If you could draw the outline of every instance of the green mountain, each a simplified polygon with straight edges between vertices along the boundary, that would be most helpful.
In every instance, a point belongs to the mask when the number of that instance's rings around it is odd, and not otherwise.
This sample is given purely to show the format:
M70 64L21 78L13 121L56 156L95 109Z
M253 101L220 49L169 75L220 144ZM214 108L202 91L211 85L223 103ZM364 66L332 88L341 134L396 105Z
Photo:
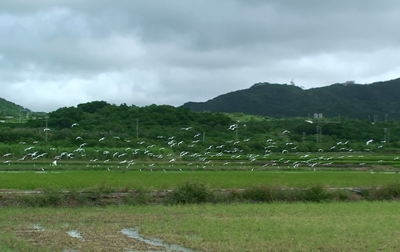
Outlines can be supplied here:
M334 84L329 86L304 90L297 86L284 84L258 83L247 89L236 91L221 95L205 102L188 102L181 106L195 111L224 112L231 113L236 112L281 118L292 117L314 117L314 114L322 114L323 117L343 117L363 119L372 121L393 119L400 120L400 78L393 80L368 84L356 84L352 82L340 83Z
M32 112L28 109L14 103L6 100L2 98L0 98L0 117L3 118L18 118L21 116L26 117L28 113L30 113Z
M40 118L38 119L43 118L47 116L47 113L43 112L36 112L32 111L29 109L22 106L6 100L2 98L0 98L0 120L4 121L13 122L21 122L25 121L29 119Z

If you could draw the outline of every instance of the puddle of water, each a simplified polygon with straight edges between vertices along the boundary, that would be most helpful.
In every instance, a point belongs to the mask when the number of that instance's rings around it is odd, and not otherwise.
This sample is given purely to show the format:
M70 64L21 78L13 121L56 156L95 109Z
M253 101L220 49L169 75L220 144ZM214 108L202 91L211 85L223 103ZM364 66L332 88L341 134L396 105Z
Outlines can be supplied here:
M75 230L69 230L71 231L67 231L67 234L72 237L75 238L77 238L83 241L85 241L85 240L81 234L80 235L79 231Z
M0 171L0 173L27 173L24 171Z
M148 250L145 252L160 252L160 250ZM135 250L126 250L126 252L139 252L141 251Z
M171 251L190 252L194 252L193 250L174 244L167 244L162 241L163 240L156 239L152 239L152 240L144 238L139 234L137 228L128 228L126 229L122 229L121 232L131 238L133 238L146 243L150 245L164 247L167 251Z
M34 224L33 227L35 230L40 231L44 231L44 228L42 227L38 224Z
M201 237L202 236L192 234L190 235L189 235L184 236L193 240L197 240L200 241L204 239Z

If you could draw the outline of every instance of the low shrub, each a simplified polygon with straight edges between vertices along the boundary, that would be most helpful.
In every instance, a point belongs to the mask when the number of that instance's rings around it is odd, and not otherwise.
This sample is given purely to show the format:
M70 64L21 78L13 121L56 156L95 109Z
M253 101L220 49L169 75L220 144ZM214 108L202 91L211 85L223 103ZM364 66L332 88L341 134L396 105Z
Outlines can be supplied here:
M376 187L371 189L371 191L369 199L372 200L392 200L399 199L400 197L400 183L391 183L384 186L378 188Z
M312 185L312 186L301 191L301 193L300 200L308 202L314 202L318 203L326 201L330 199L332 195L327 192L325 188L321 185Z
M350 201L352 199L352 195L351 191L347 190L337 189L333 189L335 190L331 190L328 192L330 195L331 200L336 201Z
M188 204L199 203L214 202L215 196L212 192L204 183L196 181L188 181L179 186L172 192L167 195L164 202L167 204Z
M263 185L259 186L255 186L244 190L242 194L243 199L252 202L272 202L276 201L291 202L299 201L310 202L323 202L335 198L335 195L327 192L327 191L323 186L319 185L314 185L310 187L306 188L283 188L279 186L268 186Z
M243 194L243 198L251 202L270 202L274 201L279 200L279 196L281 189L273 186L263 185L259 185L261 186L255 186L244 190Z
M87 191L64 191L60 189L45 188L41 193L18 196L14 198L6 197L0 198L0 206L14 205L18 205L22 207L37 207L84 206L95 206L113 204L145 205L154 204L188 204L211 203L248 203L294 202L313 202L318 203L334 201L351 201L366 200L370 201L383 200L400 200L400 183L394 183L379 187L373 187L349 190L341 189L328 189L320 185L312 185L304 188L300 187L296 188L284 188L278 185L259 185L244 189L221 190L213 191L203 183L198 181L188 181L178 186L174 190L164 191L150 191L147 189L137 189L133 191L127 190L122 194L108 195L114 191L111 187L105 186Z
M146 205L150 204L155 203L155 199L154 198L149 191L143 189L139 189L133 194L131 194L124 197L123 202L124 204L133 205Z
M246 200L243 195L243 190L234 189L229 191L226 193L217 195L218 199L219 199L218 202L232 203L235 202L235 203L240 202L246 201Z
M39 207L54 206L58 206L64 202L66 198L64 193L60 190L56 189L48 188L43 190L41 194L35 195L24 195L19 197L19 201L21 206L30 207Z

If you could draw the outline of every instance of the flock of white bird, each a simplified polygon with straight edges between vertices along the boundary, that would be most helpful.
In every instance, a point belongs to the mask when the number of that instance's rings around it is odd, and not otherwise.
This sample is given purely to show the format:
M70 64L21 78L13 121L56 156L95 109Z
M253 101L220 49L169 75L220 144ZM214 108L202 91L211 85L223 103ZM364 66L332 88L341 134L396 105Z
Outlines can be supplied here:
M266 139L265 150L263 154L256 154L246 153L240 147L240 143L250 141L249 138L241 140L228 140L224 143L217 145L210 145L205 148L203 152L196 152L191 150L201 141L201 134L193 131L193 140L187 144L183 140L179 140L174 136L157 136L158 141L165 140L166 146L157 146L153 144L146 146L146 141L139 141L135 144L130 140L124 140L131 143L133 147L127 147L124 151L94 150L98 153L98 157L88 160L86 167L103 167L110 171L116 168L125 168L136 169L140 171L146 171L160 170L164 172L171 170L182 171L185 167L206 169L212 167L220 169L226 167L253 171L259 169L265 169L269 166L270 169L293 168L308 167L315 171L317 167L332 166L335 159L351 158L356 152L346 147L350 141L339 142L324 153L322 149L318 149L318 155L309 153L307 154L297 152L297 146L291 142L286 142L287 148L278 153L274 139ZM60 152L49 165L53 166L68 165L68 162L77 158L80 160L85 160L86 152L85 147L87 144L82 137L79 136L75 139L83 142L76 149L71 152ZM25 155L19 158L12 159L14 153L6 153L2 155L5 160L2 164L7 164L23 162L27 160L35 160L46 157L48 153L39 153L39 151L35 151L35 145L24 148ZM166 151L178 146L183 147L184 145L187 149L174 154L170 151ZM235 131L239 125L233 124L226 129L231 131ZM328 154L335 149L344 155L330 155ZM190 127L184 127L180 130L189 132L194 128ZM290 135L290 130L284 130L281 135ZM371 139L365 142L366 147L375 141ZM102 137L97 141L102 142L107 140L107 137ZM78 127L79 123L73 123L70 128ZM361 162L358 166L365 166L367 163ZM57 148L50 148L51 151L57 151ZM362 159L364 155L360 155L356 158ZM383 148L383 143L376 148ZM20 142L21 145L26 145L26 142ZM113 139L121 139L117 135ZM51 131L46 126L45 131ZM399 160L398 156L393 160ZM290 153L296 155L285 155ZM39 143L35 140L34 144ZM44 170L43 166L39 169ZM294 159L292 162L290 158Z

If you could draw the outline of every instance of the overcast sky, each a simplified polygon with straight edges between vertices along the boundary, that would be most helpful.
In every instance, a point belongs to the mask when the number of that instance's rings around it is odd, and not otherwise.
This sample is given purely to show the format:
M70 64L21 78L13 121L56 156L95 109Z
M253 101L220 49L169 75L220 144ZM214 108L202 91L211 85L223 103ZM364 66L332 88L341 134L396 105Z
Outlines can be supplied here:
M76 106L80 103L101 100L111 103L143 106L153 104L179 106L188 101L206 101L224 93L248 88L257 82L288 83L292 80L299 86L306 88L319 87L352 80L363 84L393 79L400 77L400 31L400 1L388 0L351 0L347 1L325 0L153 0L28 0L0 0L0 97L32 110L50 112L62 107Z

